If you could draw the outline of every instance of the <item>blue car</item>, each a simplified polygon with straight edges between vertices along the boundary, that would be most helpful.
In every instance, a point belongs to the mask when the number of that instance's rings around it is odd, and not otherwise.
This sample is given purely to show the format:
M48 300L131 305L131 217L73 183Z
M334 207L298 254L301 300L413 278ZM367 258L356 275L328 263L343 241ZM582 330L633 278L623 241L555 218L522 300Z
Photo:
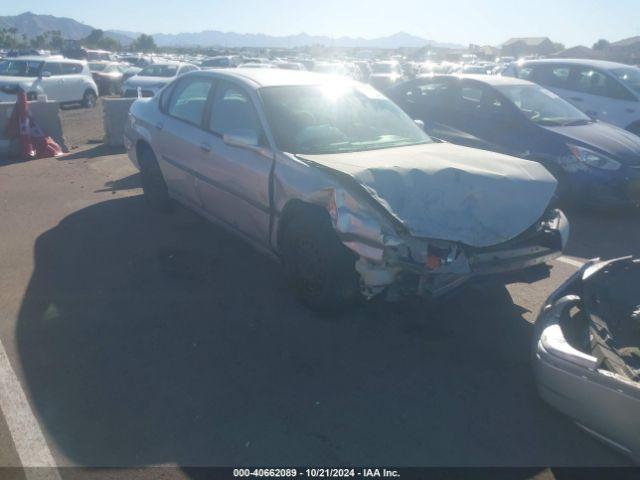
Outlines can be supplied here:
M640 206L640 137L612 125L594 120L552 92L536 84L524 80L497 76L449 75L432 75L418 78L398 85L386 92L390 97L414 119L424 122L426 131L433 137L453 143L512 155L542 163L559 181L558 194L562 200L603 208Z

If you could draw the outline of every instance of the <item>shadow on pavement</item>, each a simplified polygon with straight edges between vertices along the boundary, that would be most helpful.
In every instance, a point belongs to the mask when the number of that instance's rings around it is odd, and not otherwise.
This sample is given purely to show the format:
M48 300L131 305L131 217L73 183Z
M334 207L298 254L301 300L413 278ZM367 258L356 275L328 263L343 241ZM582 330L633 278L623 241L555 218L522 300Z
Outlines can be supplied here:
M625 463L538 401L528 366L532 329L505 288L469 287L457 300L429 308L417 302L395 305L375 303L339 317L322 319L293 301L277 264L181 208L170 216L152 214L139 196L103 202L76 212L36 239L35 269L24 298L17 327L18 352L29 395L51 444L75 464L93 466L120 466L174 463L182 466L287 465L579 465Z
M122 154L127 151L122 147L113 147L101 142L100 143L94 142L89 142L90 145L94 145L89 148L85 148L74 150L73 152L60 157L59 160L64 161L81 159L82 160L90 159L110 155Z
M114 192L124 190L128 190L140 188L142 187L141 180L139 172L138 172L114 181L109 181L104 184L106 188L97 190L95 193L110 192Z

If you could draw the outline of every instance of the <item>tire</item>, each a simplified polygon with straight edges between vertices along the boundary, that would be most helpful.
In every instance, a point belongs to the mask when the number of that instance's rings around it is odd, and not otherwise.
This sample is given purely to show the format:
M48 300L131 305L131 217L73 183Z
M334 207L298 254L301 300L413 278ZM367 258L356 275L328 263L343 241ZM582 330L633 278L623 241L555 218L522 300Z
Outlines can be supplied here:
M85 108L92 108L96 106L97 100L97 96L94 91L90 90L86 90L83 96L82 102L82 106Z
M359 276L355 269L356 255L344 246L337 236L327 213L319 209L307 209L290 219L283 227L281 253L286 276L289 283L300 301L313 310L321 312L333 312L343 310L354 304L359 297Z
M140 166L141 180L145 201L154 210L161 212L166 212L170 210L171 206L171 200L168 193L168 189L161 170L154 154L149 146L140 149L138 161Z

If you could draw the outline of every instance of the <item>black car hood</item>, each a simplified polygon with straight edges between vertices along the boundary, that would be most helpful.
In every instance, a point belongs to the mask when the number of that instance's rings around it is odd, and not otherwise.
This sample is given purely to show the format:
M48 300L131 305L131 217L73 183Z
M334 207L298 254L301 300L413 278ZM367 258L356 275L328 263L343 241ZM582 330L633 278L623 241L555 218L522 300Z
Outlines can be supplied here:
M582 146L607 155L622 163L630 165L640 165L640 137L612 125L601 122L595 122L590 124L575 126L544 126L545 129L553 132L567 138L567 142Z

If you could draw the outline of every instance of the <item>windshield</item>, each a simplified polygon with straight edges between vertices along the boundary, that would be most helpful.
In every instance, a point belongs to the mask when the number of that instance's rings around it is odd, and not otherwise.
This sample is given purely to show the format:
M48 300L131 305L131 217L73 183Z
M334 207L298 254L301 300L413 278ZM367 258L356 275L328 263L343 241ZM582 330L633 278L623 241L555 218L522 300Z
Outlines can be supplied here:
M97 72L104 71L107 65L103 63L95 63L91 62L93 63L89 63L89 67L91 71L95 71Z
M149 65L139 72L138 76L161 77L174 77L178 70L178 65L156 65Z
M590 118L575 107L552 92L537 85L504 85L495 88L508 98L533 122L541 125L558 126L578 125L587 124L593 122Z
M0 75L6 76L27 77L38 77L42 66L44 62L40 61L16 60L5 60L0 62Z
M265 111L279 150L297 154L325 154L371 150L394 147L430 143L431 139L405 114L393 103L370 86L356 86L350 83L337 82L319 86L298 86L268 87L261 90Z
M371 68L373 73L392 73L393 71L392 64L380 63L378 64L373 64Z
M632 89L635 93L640 94L640 69L636 68L622 68L618 69L612 70L612 73L623 83L628 87Z

